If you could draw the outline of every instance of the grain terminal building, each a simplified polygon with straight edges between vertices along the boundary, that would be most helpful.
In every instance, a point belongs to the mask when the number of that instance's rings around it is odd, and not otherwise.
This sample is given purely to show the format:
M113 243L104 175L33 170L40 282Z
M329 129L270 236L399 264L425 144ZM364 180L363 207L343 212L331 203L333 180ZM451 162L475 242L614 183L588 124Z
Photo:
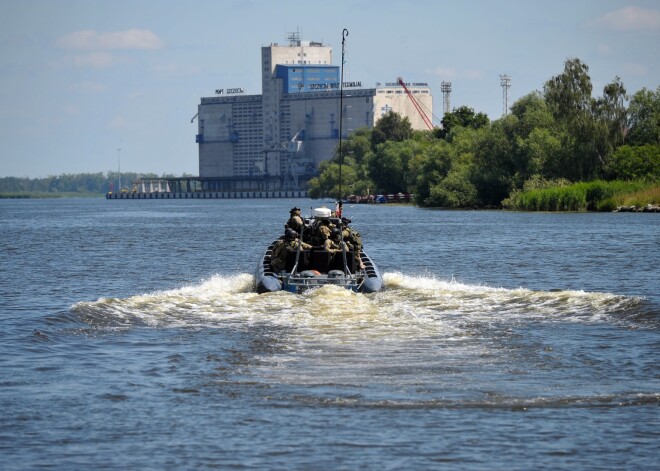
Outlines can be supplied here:
M318 173L319 163L331 159L338 142L341 127L344 140L353 130L362 127L373 127L379 118L391 110L409 119L413 129L427 129L424 121L403 88L397 82L379 84L374 88L362 88L361 82L343 81L343 112L340 113L340 67L332 64L332 48L319 42L301 40L297 32L287 36L288 43L283 45L275 43L261 48L262 95L245 95L242 88L217 89L215 96L201 98L196 117L198 126L196 140L199 150L199 177L173 179L155 185L173 192L206 192L218 197L267 197L285 195L306 196L307 181ZM431 91L426 83L409 83L406 87L429 116L433 107ZM142 183L142 187L154 188L155 182Z

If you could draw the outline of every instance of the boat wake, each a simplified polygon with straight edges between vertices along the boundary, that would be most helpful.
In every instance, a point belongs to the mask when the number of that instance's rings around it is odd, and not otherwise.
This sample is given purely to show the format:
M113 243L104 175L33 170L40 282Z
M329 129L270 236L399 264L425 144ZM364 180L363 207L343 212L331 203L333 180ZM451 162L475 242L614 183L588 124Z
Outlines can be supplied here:
M637 328L649 323L657 325L660 317L645 298L579 291L536 291L524 288L511 289L465 284L452 280L441 280L429 275L416 276L387 272L384 276L387 289L379 293L363 295L339 287L327 286L296 295L284 291L258 295L253 289L254 279L250 274L216 275L198 284L122 298L103 298L90 302L78 302L70 308L70 313L81 322L100 327L129 328L133 326L178 327L225 327L229 325L249 325L266 322L295 327L333 326L337 328L418 328L427 333L435 328L467 323L565 322L625 324L629 328Z
M528 322L533 320L547 322L557 321L594 322L615 322L623 320L642 320L648 317L659 317L651 312L651 306L644 298L577 290L559 291L536 291L521 287L516 289L499 288L480 285L467 285L454 280L446 281L430 276L410 276L397 273L389 273L386 278L390 290L384 297L393 299L400 298L416 303L417 311L432 318L448 315L459 315L474 319L511 320L519 319Z
M353 406L383 408L458 408L501 409L606 407L657 404L658 393L628 383L622 391L619 380L611 377L613 365L624 361L607 355L627 354L627 349L602 352L603 336L629 329L657 329L659 316L652 303L644 299L613 294L576 291L536 291L524 288L510 289L465 284L440 278L389 273L384 275L386 290L366 295L332 285L295 294L283 291L256 294L252 275L242 274L232 276L216 275L198 284L123 298L107 298L74 304L66 315L85 326L78 332L102 333L136 329L224 329L229 331L212 343L214 371L195 390L228 391L238 394L267 394L268 400L284 406ZM634 368L644 371L654 368L653 358L637 360ZM234 334L248 341L223 347L217 340L235 338ZM580 349L563 338L580 338Z

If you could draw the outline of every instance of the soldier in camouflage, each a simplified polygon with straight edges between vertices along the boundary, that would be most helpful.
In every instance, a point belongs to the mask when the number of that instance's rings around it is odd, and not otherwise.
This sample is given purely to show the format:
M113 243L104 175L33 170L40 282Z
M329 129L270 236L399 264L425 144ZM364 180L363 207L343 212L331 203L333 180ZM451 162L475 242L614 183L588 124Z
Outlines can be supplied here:
M347 245L347 247L354 249L354 253L358 263L359 269L364 269L365 267L361 259L362 242L360 233L347 225L352 221L344 217L342 219L343 227L342 236L344 241Z
M290 210L290 217L284 227L293 229L296 233L300 233L303 226L303 220L301 216L301 208L295 207Z
M271 267L274 272L279 272L285 269L288 254L292 252L297 252L299 243L300 243L302 250L312 249L312 246L304 242L301 242L296 233L292 228L286 229L284 239L278 240L271 255Z
M340 233L338 229L331 230L328 226L321 226L319 230L324 239L323 244L325 250L329 253L334 254L342 251L341 245L341 237Z

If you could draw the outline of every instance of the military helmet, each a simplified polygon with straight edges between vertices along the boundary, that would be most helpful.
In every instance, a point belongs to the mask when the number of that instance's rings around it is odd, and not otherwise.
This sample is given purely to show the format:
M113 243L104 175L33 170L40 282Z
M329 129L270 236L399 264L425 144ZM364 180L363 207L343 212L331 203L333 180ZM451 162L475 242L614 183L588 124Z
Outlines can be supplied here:
M285 233L285 237L288 239L294 239L298 237L298 235L296 231L291 228L286 228Z
M300 212L302 210L298 207L293 207L292 209L291 207L290 213L292 214L296 212Z

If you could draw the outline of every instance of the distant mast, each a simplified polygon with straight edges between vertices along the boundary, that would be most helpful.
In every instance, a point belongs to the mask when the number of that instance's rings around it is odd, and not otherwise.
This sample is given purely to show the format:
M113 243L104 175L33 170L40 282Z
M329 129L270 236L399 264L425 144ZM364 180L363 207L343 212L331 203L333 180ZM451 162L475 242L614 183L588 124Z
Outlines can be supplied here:
M345 38L349 35L349 31L344 27L342 34L342 52L340 86L340 102L339 125L339 190L338 201L342 202L342 171L343 157L342 150L343 106L343 90L344 74L345 52Z
M121 181L120 162L120 156L121 148L119 148L117 149L118 157L118 192L121 193Z

